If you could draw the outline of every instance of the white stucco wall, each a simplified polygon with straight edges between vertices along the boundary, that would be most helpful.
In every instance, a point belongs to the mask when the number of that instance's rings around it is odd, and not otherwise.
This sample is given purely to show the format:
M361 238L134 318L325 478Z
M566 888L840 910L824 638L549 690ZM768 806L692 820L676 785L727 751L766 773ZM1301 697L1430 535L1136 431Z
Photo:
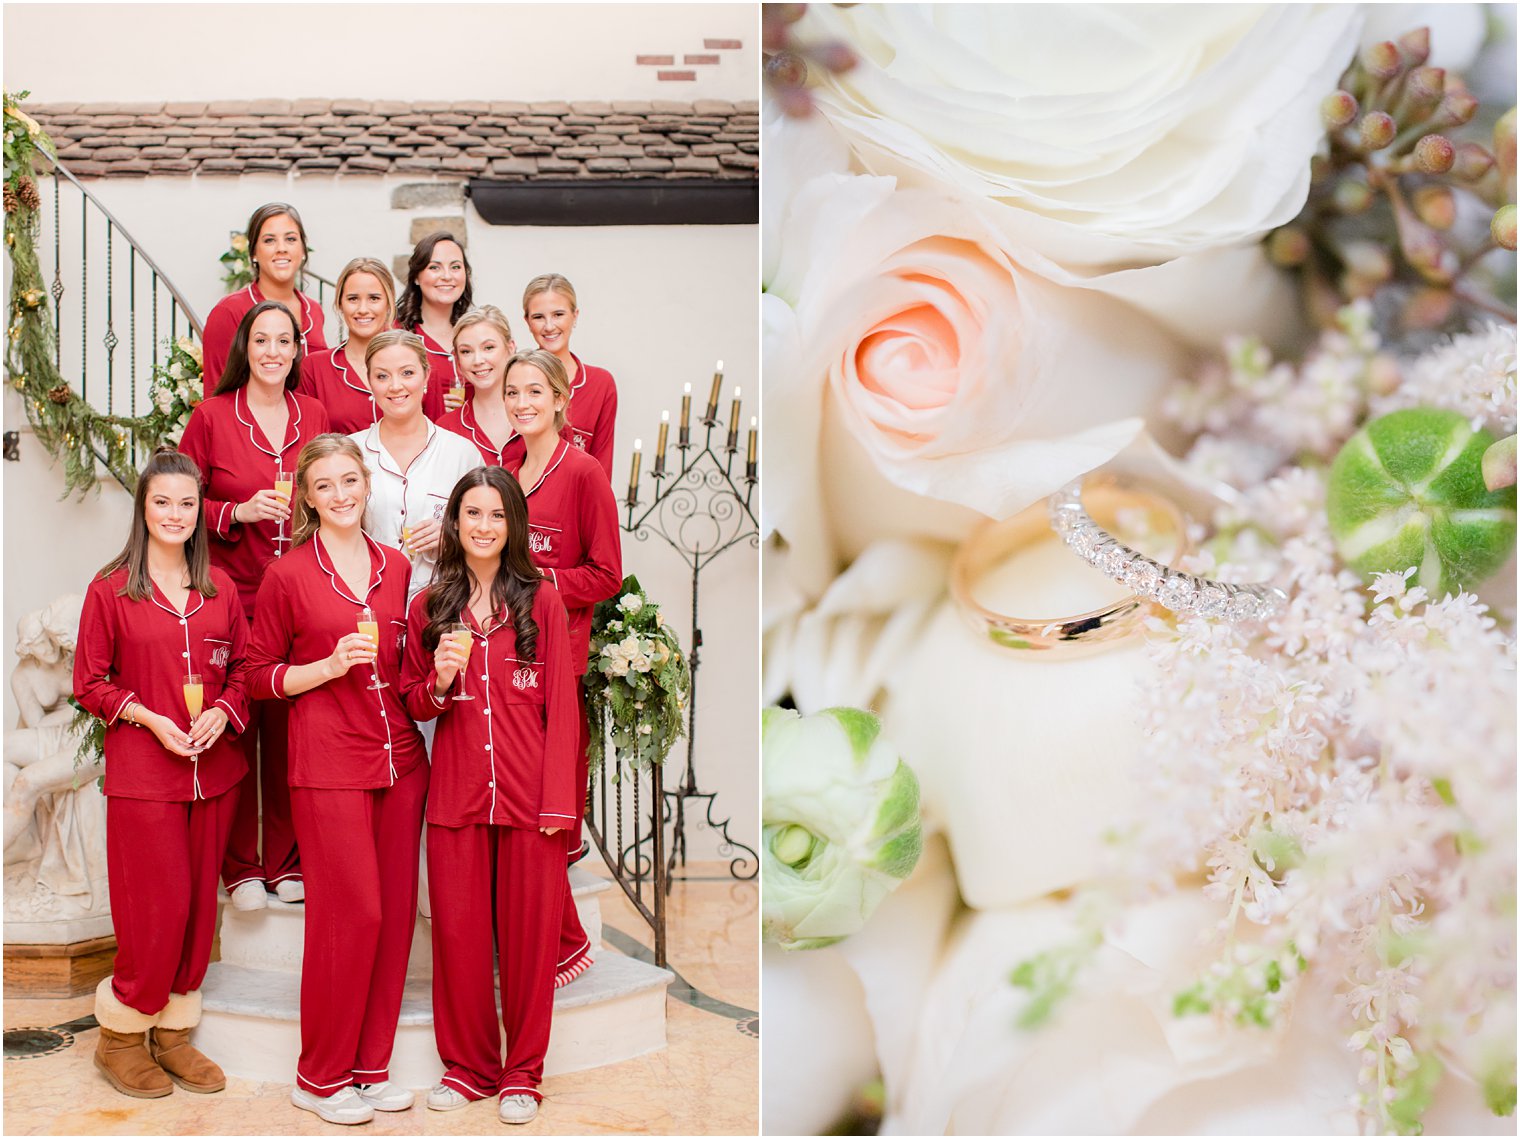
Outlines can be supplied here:
M35 100L120 102L315 97L472 100L754 99L760 67L758 4L89 4L7 3L4 10L6 89L31 89ZM720 63L691 66L696 81L659 81L656 67L636 64L636 55L672 55L679 69L686 54L718 54ZM740 40L742 48L714 51L703 46L708 39Z

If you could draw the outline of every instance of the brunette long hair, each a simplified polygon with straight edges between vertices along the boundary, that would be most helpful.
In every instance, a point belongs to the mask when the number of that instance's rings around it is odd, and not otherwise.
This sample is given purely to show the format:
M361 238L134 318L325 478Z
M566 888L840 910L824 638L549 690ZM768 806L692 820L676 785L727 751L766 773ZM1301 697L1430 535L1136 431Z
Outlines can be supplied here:
M531 662L536 654L538 627L532 617L533 605L542 577L531 556L528 541L528 517L525 496L515 478L502 467L484 465L467 472L452 489L443 518L436 565L427 596L428 623L423 632L423 647L430 652L435 649L441 637L469 605L473 582L459 536L458 520L464 493L478 487L489 487L498 491L506 513L507 536L490 589L493 611L505 608L511 616L516 634L516 649L519 660Z
M442 241L454 242L460 249L466 280L460 295L451 309L450 320L452 324L473 307L473 273L463 243L450 232L440 231L426 236L417 243L408 263L406 286L397 304L397 324L408 331L413 329L421 322L423 298L417 278L433 259L434 248Z
M132 521L126 543L121 552L99 571L102 577L107 577L125 565L127 569L127 580L119 593L134 601L144 601L152 596L152 585L148 570L149 537L145 517L146 500L153 480L161 475L184 475L192 479L197 489L197 508L194 528L184 548L191 587L205 597L214 597L218 593L210 577L209 541L205 521L204 497L201 492L202 474L197 464L188 456L166 446L156 449L139 476L134 494Z
M370 490L371 476L359 445L349 436L331 432L317 435L303 447L298 457L291 499L292 550L299 547L311 538L320 527L320 517L306 500L307 481L310 468L315 462L337 454L343 454L355 460L364 478L366 499ZM361 519L361 527L367 530L369 518L367 504Z
M257 304L244 315L238 326L228 354L226 364L213 394L219 395L246 387L251 377L248 352L252 324L263 313L273 311L283 313L291 322L295 346L295 352L283 386L288 391L294 390L299 382L303 355L303 349L300 325L288 307L277 301L265 300Z

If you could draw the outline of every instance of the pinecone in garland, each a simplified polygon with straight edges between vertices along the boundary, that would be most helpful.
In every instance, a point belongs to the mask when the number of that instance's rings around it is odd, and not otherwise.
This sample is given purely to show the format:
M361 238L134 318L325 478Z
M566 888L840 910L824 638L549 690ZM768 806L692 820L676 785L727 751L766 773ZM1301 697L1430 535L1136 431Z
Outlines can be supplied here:
M18 208L18 196L16 191L8 181L3 187L3 206L5 214L10 214L15 213Z
M35 181L31 176L23 175L19 180L17 195L22 205L31 210L38 210L41 205L41 198Z
M60 405L66 405L72 396L69 387L66 383L56 386L48 391L48 398L54 403Z

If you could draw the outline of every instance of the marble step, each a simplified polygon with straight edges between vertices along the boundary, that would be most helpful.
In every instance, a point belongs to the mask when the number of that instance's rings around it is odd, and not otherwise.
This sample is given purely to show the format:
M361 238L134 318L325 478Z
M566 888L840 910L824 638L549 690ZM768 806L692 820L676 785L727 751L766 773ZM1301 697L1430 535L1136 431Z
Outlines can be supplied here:
M546 1061L546 1075L574 1072L614 1063L666 1047L665 992L673 973L603 948L593 966L577 980L556 992L552 1034ZM193 1033L194 1044L233 1076L292 1085L299 1051L299 974L281 971L254 969L222 962L211 965L202 988L204 1017ZM411 1089L431 1087L443 1074L432 1031L431 981L414 977L407 981L389 1078Z
M300 973L304 936L304 904L286 904L270 894L267 909L240 912L228 904L222 907L220 934L220 961L249 968ZM569 868L572 891L583 926L593 947L601 945L602 924L599 895L612 887L612 883L578 866ZM422 979L431 977L431 947L429 927L424 919L415 924L407 976Z

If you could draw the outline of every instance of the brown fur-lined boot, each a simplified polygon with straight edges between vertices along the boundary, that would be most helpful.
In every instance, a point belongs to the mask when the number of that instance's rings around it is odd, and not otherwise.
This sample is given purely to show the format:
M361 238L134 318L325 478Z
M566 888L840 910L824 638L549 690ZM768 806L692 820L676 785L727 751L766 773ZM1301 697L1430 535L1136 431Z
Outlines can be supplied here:
M173 1082L188 1091L200 1093L212 1093L224 1090L226 1081L221 1068L191 1045L189 1039L190 1031L201 1020L201 994L199 990L186 994L171 993L170 999L149 1036L149 1051L152 1057Z
M158 1098L173 1093L173 1084L149 1053L146 1043L147 1031L157 1023L158 1016L143 1013L122 1003L112 992L112 978L107 976L96 989L95 1016L100 1025L100 1037L93 1061L111 1085L123 1094L137 1098Z

